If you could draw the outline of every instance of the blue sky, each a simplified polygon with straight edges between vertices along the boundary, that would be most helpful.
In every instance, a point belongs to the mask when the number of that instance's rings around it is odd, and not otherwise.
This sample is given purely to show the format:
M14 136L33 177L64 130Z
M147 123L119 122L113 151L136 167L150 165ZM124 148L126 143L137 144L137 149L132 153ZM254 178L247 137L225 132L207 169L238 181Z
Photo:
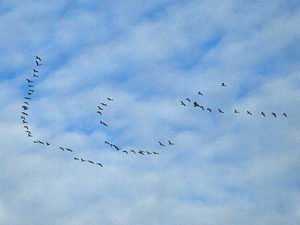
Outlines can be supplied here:
M156 1L68 1L64 0L42 1L30 1L6 0L0 2L0 74L1 125L0 130L0 225L30 225L34 224L57 225L101 224L112 225L179 225L183 224L232 225L267 225L297 224L300 220L300 172L299 149L300 109L299 42L300 4L296 1L275 0L271 1L174 1L170 0ZM27 89L25 79L32 76L36 54L42 58L39 76L34 82L36 92L31 99L28 119L34 138L26 137L20 117L22 102ZM115 151L103 143L109 141L127 149L144 150L159 152L159 156L127 154ZM99 116L96 112L98 103L105 101L108 96L114 99L104 111L101 119L110 125L106 128L99 125ZM193 107L185 101L186 97L212 109L212 113ZM85 158L104 164L103 168L75 161L73 157ZM34 144L32 140L44 140L51 143L50 147ZM174 146L160 147L158 141L165 143L169 140L175 142ZM59 151L58 146L70 147L75 153ZM180 105L181 99L187 103L186 108ZM273 118L270 112L277 112L278 118ZM237 108L241 113L237 115L232 112ZM222 114L217 112L218 107L226 113ZM265 118L260 115L262 110L267 114ZM288 119L282 116L283 111L288 114ZM223 81L228 87L220 87ZM248 109L253 116L245 114ZM197 95L200 90L204 96Z

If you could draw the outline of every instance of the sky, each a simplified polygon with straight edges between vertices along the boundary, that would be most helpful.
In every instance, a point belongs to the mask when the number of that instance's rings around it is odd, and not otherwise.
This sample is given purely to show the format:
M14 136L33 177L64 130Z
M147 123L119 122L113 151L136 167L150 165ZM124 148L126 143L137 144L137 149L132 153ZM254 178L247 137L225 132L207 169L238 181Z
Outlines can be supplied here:
M124 1L68 0L38 1L2 0L0 4L0 129L0 225L31 225L35 224L54 225L134 225L268 225L299 224L300 218L300 103L300 29L300 3L296 0L250 1L232 0L176 0ZM33 136L28 138L20 118L24 98L27 94L27 78L34 80L34 92L30 101L27 120ZM148 150L152 155L135 154L129 150ZM210 112L193 106L194 101L213 110ZM102 115L97 114L97 105L106 103ZM74 157L101 163L103 167L79 160ZM120 152L104 143L106 141L121 147ZM35 55L42 59L42 66L36 67ZM50 142L50 147L34 142L39 140ZM39 69L38 78L33 78L33 68ZM58 147L70 148L74 152L62 151ZM109 126L100 125L99 120L105 121ZM241 112L235 115L234 108ZM274 111L278 117L271 116ZM168 139L175 144L169 145ZM167 146L160 146L159 141ZM227 86L221 87L223 81ZM218 108L225 112L219 113Z

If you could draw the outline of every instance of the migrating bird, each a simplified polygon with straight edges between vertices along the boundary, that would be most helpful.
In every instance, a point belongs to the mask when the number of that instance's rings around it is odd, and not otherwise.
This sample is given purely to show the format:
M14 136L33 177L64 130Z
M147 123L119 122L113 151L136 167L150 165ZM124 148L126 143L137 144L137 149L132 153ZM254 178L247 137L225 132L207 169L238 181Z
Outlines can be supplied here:
M200 107L200 106L196 101L194 103L194 107Z
M204 112L205 108L204 110L204 106L201 105L200 107Z
M20 117L20 118L25 120L26 118L23 116Z
M139 149L138 153L144 155L144 151L140 150Z
M277 117L276 113L272 112L272 115L276 118Z
M98 165L102 167L104 166L100 163L95 163Z
M247 110L247 114L252 115L252 113L248 111Z
M108 125L102 121L100 121L100 124L102 124L107 127Z
M46 141L46 145L49 146L51 144L47 142Z
M265 113L263 112L261 112L261 115L265 117Z
M23 121L22 120L23 124L28 124L28 122L24 120Z
M28 100L32 100L31 99L30 97L24 97L24 99Z
M182 101L181 100L181 105L186 106L186 104Z
M36 61L36 66L38 66L43 65L36 60L35 63Z
M235 109L234 108L234 113L241 113Z
M108 97L107 100L109 101L113 101L113 99Z
M29 127L28 126L24 126L24 129L25 127L28 131Z
M79 160L79 158L74 157L74 160Z
M204 95L199 91L198 94L202 96Z
M42 61L40 57L38 56L36 56L36 59L40 61Z
M33 81L27 78L26 80L28 83L32 83Z
M146 152L148 155L153 154L151 152L147 151Z
M227 85L225 83L221 83L221 86L226 87Z
M85 160L81 158L81 162L85 162L87 160Z
M165 145L159 141L159 145L165 147Z
M101 115L103 114L99 111L96 112Z
M68 148L66 148L67 151L72 152L74 151Z
M90 160L88 160L89 163L94 164L94 162Z
M33 74L33 77L37 77L38 79L39 76L35 74Z
M34 143L38 143L38 141L34 141Z
M30 92L36 92L32 89L27 90Z
M119 151L121 149L115 145L112 145L115 149Z
M128 152L124 150L121 152L128 154Z
M25 110L28 110L28 107L27 106L23 106L21 107Z
M98 108L99 110L103 110L103 107L102 109L99 105Z
M169 145L176 145L173 143L169 140L168 141Z
M286 117L287 117L287 114L285 113L281 114Z
M224 113L219 107L218 110L220 113Z
M185 99L189 102L190 102L192 101L188 98Z
M38 73L40 71L38 70L33 69L33 72Z
M137 153L133 150L129 150L132 152L135 154Z
M28 137L34 137L29 133L28 133Z
M45 143L41 141L39 141L37 142L44 145Z
M154 152L152 153L156 155L160 153Z
M106 106L108 105L104 103L100 103L101 105Z
M25 101L23 103L27 105L29 105L29 103Z
M210 112L211 112L213 111L209 108L206 109Z
M25 115L28 116L28 114L24 112L21 113Z
M34 85L28 85L28 87L34 87Z
M104 141L105 144L111 144L107 141Z
M63 152L64 150L64 148L63 147L59 147L59 150L60 148Z

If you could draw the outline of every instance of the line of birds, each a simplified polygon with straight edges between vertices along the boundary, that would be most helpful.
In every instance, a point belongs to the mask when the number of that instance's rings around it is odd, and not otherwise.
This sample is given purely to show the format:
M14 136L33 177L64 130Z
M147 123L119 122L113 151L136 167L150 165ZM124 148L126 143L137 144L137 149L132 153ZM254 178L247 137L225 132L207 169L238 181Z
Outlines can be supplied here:
M100 117L101 116L103 115L104 108L108 106L108 103L101 102L100 105L96 106L98 107L97 110L97 115L98 113ZM108 124L102 120L100 120L99 123L104 126L107 127L108 127ZM109 97L105 98L109 101L113 101L115 100Z
M33 138L32 132L30 128L29 123L27 119L29 117L29 113L28 113L30 106L31 97L35 92L34 88L34 84L33 84L38 77L39 79L39 71L38 67L41 66L42 59L38 56L35 57L36 68L33 68L33 73L32 78L26 78L28 90L27 91L27 95L24 97L25 101L24 101L22 106L21 117L24 129L27 134L28 137ZM33 143L42 145L46 147L51 145L49 142L45 141L38 140L34 140ZM100 165L98 166L103 167L102 163L96 162L96 163L90 160L81 158L81 162L87 162L93 164ZM59 146L57 149L68 152L72 153L75 152L71 149L66 147ZM72 158L75 160L79 160L80 159L76 157Z
M213 111L211 107L207 107L203 105L198 105L200 104L196 101L191 101L191 99L190 98L186 98L186 102L185 103L182 99L181 101L181 105L185 107L187 106L187 104L191 103L193 107L202 109L202 111L206 111L205 110L211 113ZM217 107L216 111L222 114L226 113L222 110L223 109L218 108ZM271 111L271 115L275 118L279 117L278 116L278 113L272 112ZM237 114L242 113L236 109L234 109L233 113ZM246 109L246 114L251 116L254 114L247 110ZM260 116L261 115L264 117L266 117L266 113L264 112L260 112ZM285 112L281 115L287 118L289 116ZM222 88L223 87L227 87L228 86L224 83L221 83ZM200 91L198 91L198 95L203 96L203 93Z
M114 144L111 143L107 141L104 141L105 144L109 145L109 146L114 148L118 151L122 150L122 153L128 154L130 153L135 154L139 154L143 155L146 154L150 155L152 154L156 155L160 154L157 152L151 151L153 152L142 150L131 150L133 149L129 150L123 150L119 147Z

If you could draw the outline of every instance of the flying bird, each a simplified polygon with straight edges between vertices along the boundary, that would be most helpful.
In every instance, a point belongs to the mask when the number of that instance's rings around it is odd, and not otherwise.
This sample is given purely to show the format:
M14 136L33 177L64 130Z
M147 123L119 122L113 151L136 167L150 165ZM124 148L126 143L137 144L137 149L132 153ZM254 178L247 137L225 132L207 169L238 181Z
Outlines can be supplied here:
M64 148L63 147L59 147L59 150L60 148L63 152L64 150Z
M38 141L39 143L44 145L45 143L41 141Z
M188 98L185 99L189 102L190 102L192 101Z
M38 73L40 71L38 70L33 69L33 72Z
M107 141L104 141L105 144L111 144Z
M139 152L138 150L138 153L144 155L144 151L140 150Z
M247 114L252 115L252 113L248 111L247 110Z
M108 99L107 97L108 101L113 101L113 99L108 97Z
M20 117L20 118L25 120L26 118L23 116Z
M49 146L51 144L47 142L46 141L46 145Z
M99 111L96 112L101 115L103 114Z
M128 154L128 152L124 150L121 152Z
M152 153L156 155L160 153L154 152Z
M28 126L24 126L24 129L25 127L28 131L29 127Z
M200 107L200 106L196 101L194 103L194 107Z
M28 110L28 107L27 106L23 106L21 107L25 110Z
M33 77L37 77L38 79L39 76L35 74L33 74Z
M102 121L100 121L100 125L101 124L107 127L108 125Z
M221 86L226 87L227 85L225 83L221 83Z
M28 85L28 87L34 87L34 85Z
M198 94L202 96L204 95L199 91Z
M204 110L204 106L201 105L200 107L204 112L205 108Z
M171 145L176 145L173 143L169 140L168 139L168 144Z
M36 56L36 59L40 61L42 61L40 57L38 56Z
M26 80L28 83L32 83L33 81L27 78Z
M182 101L181 100L181 105L186 106L186 104Z
M237 113L235 114L240 113L240 112L235 109L234 108L234 113Z
M74 151L68 148L66 148L67 151L72 152Z
M112 145L115 149L119 151L120 149L118 146L114 145Z
M219 107L218 110L220 113L224 113Z
M98 165L102 167L104 166L100 163L95 163Z
M265 117L265 113L263 112L261 112L261 115Z
M27 90L30 92L36 92L32 89Z
M24 99L28 100L32 100L31 99L30 97L24 97Z
M21 113L25 115L28 116L28 114L24 112Z
M23 124L27 124L29 123L25 120L22 120Z
M29 103L25 101L23 103L27 105L29 105Z
M94 162L90 160L88 160L89 163L94 164Z
M272 115L276 118L277 117L276 113L272 112Z
M133 150L129 150L132 152L135 154L137 153Z
M147 151L146 152L148 155L153 154L151 152Z
M85 162L87 160L85 160L81 158L81 162Z
M209 108L206 109L210 112L211 112L213 111Z
M159 141L159 145L165 147L165 145Z
M102 109L99 105L98 108L99 110L103 110L103 107Z
M101 105L106 106L108 105L104 103L100 103Z
M74 160L79 160L79 158L74 157Z
M36 60L35 63L36 61L36 66L38 66L43 65Z
M283 116L288 117L286 113L283 113Z

